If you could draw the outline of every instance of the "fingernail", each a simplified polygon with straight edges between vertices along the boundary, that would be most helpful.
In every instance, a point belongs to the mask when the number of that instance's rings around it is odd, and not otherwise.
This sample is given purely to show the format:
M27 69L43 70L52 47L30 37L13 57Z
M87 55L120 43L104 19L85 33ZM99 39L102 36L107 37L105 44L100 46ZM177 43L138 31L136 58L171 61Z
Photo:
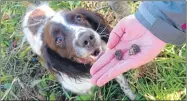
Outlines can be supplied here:
M106 83L104 82L97 82L97 85L100 87L104 85Z
M102 87L104 85L101 83L96 84L100 87Z

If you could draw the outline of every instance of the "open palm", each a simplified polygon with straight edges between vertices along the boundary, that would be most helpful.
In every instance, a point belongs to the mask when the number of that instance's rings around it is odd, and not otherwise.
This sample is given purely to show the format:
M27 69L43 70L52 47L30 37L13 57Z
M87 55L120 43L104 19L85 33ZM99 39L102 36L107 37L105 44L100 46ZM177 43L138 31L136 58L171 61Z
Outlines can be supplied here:
M108 49L107 50L93 65L90 71L90 72L92 76L92 83L98 85L98 86L102 86L119 75L131 69L137 68L144 64L149 62L152 60L159 54L166 44L166 43L161 40L155 36L148 30L138 22L134 15L129 15L131 16L126 17L119 21L119 22L116 26L112 31L110 35L108 44L107 45ZM129 50L132 44L136 44L139 45L141 51L138 54L129 56ZM116 59L115 54L116 50L120 50L119 49L123 51L123 56L122 60L120 60Z

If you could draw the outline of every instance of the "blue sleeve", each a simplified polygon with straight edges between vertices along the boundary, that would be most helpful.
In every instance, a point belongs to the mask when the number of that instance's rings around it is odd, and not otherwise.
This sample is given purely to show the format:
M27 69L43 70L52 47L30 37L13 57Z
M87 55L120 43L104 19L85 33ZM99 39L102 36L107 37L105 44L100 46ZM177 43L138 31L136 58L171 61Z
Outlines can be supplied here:
M184 43L186 39L186 1L145 1L141 3L135 15L138 21L144 26L151 32L156 36L167 43L170 43L176 45L180 45Z

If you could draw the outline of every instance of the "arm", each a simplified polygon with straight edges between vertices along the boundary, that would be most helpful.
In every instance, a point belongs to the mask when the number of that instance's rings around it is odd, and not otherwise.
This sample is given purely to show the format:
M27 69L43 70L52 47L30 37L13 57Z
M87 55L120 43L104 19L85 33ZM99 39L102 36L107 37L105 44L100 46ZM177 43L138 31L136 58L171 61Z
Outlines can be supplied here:
M184 43L186 39L186 33L185 35L186 30L185 25L186 27L186 2L184 1L174 1L176 2L168 1L157 1L149 2L151 1L146 1L139 5L139 7L138 10L135 15L138 21L145 27L150 31L156 36L162 40L167 43L170 43L176 45L180 45Z

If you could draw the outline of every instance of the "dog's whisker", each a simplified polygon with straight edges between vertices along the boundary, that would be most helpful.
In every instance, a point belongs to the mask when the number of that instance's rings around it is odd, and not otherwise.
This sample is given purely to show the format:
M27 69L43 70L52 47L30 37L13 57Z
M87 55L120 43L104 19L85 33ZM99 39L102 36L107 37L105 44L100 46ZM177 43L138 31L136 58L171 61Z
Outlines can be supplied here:
M104 36L108 37L110 35L101 35L99 36Z
M104 34L100 34L100 36L104 35L109 36L109 34L102 33Z
M100 26L100 22L99 20L99 24L96 30L96 32L97 32Z
M104 37L108 38L110 36L104 36L106 35L100 37Z
M100 36L109 36L109 34L100 34Z
M72 57L71 56L72 47L68 55L68 58Z
M107 26L105 26L105 27L99 34L101 35L105 30Z

